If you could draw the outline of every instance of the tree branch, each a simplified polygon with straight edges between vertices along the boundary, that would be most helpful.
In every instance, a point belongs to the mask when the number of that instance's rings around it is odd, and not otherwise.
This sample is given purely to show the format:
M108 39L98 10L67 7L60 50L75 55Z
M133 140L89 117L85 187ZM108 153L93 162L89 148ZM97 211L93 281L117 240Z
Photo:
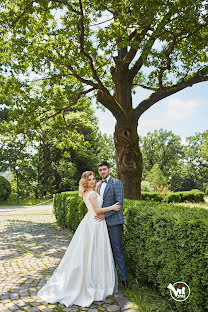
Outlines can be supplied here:
M169 48L165 53L167 61L167 65L161 68L158 75L159 87L162 88L163 86L162 82L163 74L166 70L170 70L171 66L171 60L170 55L171 53L174 49L176 42L177 37L175 35L173 39L173 40Z
M83 54L88 60L90 66L91 72L92 70L93 77L97 82L99 85L99 86L103 88L103 85L99 78L95 69L94 66L92 57L85 51L84 46L84 14L82 4L82 0L79 0L80 12L80 50L81 54Z
M157 102L171 95L180 91L197 83L205 81L208 81L208 67L203 68L205 69L200 70L188 80L179 82L178 84L168 87L163 87L158 89L155 93L151 94L151 96L142 101L134 110L135 114L135 116L138 120L143 113L153 105Z
M59 57L62 61L62 63L61 64L65 66L71 71L71 75L81 82L85 84L89 85L95 88L96 89L100 88L98 87L100 86L96 83L90 80L84 78L77 74L74 69L73 66L68 63L63 62L63 58L57 49L55 49L55 50L59 56ZM53 61L54 61L54 57L50 56L48 56L49 59Z
M99 102L105 107L109 110L110 110L113 115L116 119L116 120L120 119L119 120L125 119L126 114L122 107L120 105L111 95L108 90L103 92L103 90L99 89L97 93L97 101Z
M144 85L142 84L132 84L132 86L139 86L143 88L149 90L154 91L158 90L156 88L152 88Z
M77 14L81 14L80 13L77 9L76 11L69 2L64 0L52 0L55 2L59 2L57 3L63 4L71 10L69 11L71 11Z
M55 113L49 116L48 116L42 120L40 121L39 125L43 122L44 122L54 117L63 112L63 113L67 111L68 109L76 104L81 97L82 95L86 95L88 93L93 91L95 89L93 88L83 91L79 92L77 96L76 97L73 102L66 106L61 108L62 109L60 109ZM48 112L49 111L51 110L47 110L43 112L37 117L39 117L44 114Z
M27 11L35 1L36 0L33 0L27 4L24 9L22 13L18 16L17 17L13 22L13 24L16 24L19 20Z
M157 38L155 35L158 31L159 30L164 28L164 26L171 17L174 12L173 13L171 9L169 11L163 18L159 23L156 28L155 31L153 29L153 33L150 37L150 38L145 45L141 54L139 58L134 65L130 70L130 78L132 82L134 78L137 74L141 68L143 64L144 60L143 59L143 51L145 51L146 59L154 43ZM146 32L150 29L150 24L147 26L148 28Z
M134 37L133 43L135 42L140 43L147 33L149 29L150 25L150 24L146 26L145 26L141 33L137 33L137 31L132 32L131 36L130 34L130 39L133 39ZM131 63L135 56L138 50L132 47L131 47L129 51L125 56L123 60L123 61L129 65Z

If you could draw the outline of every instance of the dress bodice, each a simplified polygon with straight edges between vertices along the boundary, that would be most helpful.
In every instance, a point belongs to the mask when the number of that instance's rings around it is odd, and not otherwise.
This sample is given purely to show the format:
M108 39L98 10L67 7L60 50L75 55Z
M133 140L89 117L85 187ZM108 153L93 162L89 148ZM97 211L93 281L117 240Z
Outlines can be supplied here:
M97 198L98 207L101 208L102 206L103 200L102 198L97 192L93 191L89 191L85 194L84 198L83 198L86 205L89 213L94 214L95 214L95 212L90 202L89 198L90 194L95 193Z

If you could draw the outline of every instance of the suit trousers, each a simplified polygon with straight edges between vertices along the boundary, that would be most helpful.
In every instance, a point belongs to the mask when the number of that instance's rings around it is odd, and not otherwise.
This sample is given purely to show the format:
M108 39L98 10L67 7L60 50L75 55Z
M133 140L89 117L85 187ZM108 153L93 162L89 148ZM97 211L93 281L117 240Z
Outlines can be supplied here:
M107 226L113 254L115 264L117 267L122 281L126 281L127 279L127 275L125 266L125 262L123 249L121 240L122 236L122 232L123 226L122 224L118 224L118 225L111 226Z

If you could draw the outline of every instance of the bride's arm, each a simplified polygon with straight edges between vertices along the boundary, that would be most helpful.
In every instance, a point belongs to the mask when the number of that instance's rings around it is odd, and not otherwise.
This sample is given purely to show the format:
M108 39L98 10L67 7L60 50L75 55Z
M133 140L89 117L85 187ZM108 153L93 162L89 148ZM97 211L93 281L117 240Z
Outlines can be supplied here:
M115 204L113 205L108 207L100 208L99 209L97 201L97 197L96 193L92 193L91 195L90 193L89 200L96 214L102 214L112 210L116 211L120 210L120 207L122 206Z
M98 192L98 187L100 186L101 182L102 181L100 181L96 183L95 191Z

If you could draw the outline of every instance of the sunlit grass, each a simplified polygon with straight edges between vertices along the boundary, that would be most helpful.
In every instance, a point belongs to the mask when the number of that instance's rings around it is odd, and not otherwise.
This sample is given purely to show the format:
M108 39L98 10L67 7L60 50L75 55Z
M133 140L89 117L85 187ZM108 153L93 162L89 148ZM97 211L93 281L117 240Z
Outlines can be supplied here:
M193 208L203 208L208 209L208 202L198 203L187 202L184 202L180 203L172 203L178 206L179 204L179 206L183 206Z
M170 305L170 303L161 296L158 289L150 285L145 285L141 284L131 276L128 274L129 287L124 289L120 282L119 287L133 305L133 309L134 309L139 312L175 312L174 307Z
M49 205L53 203L53 201L52 199L48 200L44 198L39 199L31 198L24 198L26 199L21 199L20 198L19 203L17 199L9 199L5 201L0 201L0 206L8 206L12 205L17 206L34 205L41 204L41 203Z

